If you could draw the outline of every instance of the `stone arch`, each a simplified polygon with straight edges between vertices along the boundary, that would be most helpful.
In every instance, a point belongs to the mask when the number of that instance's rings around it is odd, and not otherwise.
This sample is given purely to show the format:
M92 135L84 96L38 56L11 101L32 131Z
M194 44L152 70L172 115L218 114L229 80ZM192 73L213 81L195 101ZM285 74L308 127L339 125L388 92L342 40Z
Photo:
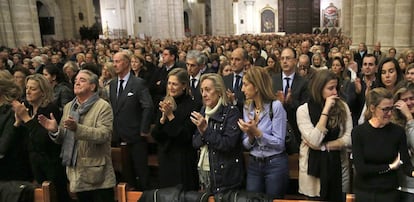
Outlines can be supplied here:
M264 8L260 10L260 32L263 33L272 33L277 32L278 23L277 21L278 17L277 10L273 8L267 4Z
M54 0L37 0L36 3L37 5L41 4L42 8L38 9L38 17L53 17L54 21L54 34L50 35L43 35L41 36L43 40L54 39L60 40L64 38L63 35L63 26L61 13L60 9ZM48 15L49 16L44 16L44 15Z

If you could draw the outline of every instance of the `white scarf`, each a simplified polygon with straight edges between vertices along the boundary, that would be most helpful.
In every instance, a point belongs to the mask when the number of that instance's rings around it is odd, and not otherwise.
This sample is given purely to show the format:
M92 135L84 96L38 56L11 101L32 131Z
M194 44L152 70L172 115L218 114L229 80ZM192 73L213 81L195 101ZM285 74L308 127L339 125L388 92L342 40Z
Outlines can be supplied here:
M210 171L209 160L208 150L208 146L207 145L203 145L200 149L200 156L198 164L198 168L204 171ZM220 96L219 100L214 108L209 108L211 107L206 106L205 113L205 118L208 125L209 117L210 117L216 113L220 106L222 106L222 99Z

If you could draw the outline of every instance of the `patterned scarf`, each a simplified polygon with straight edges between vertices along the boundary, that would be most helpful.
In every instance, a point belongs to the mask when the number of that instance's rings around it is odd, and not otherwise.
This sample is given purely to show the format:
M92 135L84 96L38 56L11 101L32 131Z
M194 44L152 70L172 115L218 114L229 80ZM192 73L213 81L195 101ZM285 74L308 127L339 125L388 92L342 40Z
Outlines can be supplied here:
M76 164L77 154L77 150L76 148L77 142L75 139L75 131L69 130L70 129L65 129L64 133L64 137L61 151L62 163L62 165L67 166L75 166ZM78 123L79 123L80 117L88 112L93 105L99 100L99 96L98 93L94 93L87 101L82 104L79 105L79 103L77 98L76 96L72 102L72 103L70 111L70 116Z

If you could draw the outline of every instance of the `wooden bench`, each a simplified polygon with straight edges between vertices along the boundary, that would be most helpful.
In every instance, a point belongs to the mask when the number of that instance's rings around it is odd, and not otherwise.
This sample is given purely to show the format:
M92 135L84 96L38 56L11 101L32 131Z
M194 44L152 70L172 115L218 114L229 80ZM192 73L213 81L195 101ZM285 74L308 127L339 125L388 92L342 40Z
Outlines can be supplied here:
M53 200L51 186L52 188L51 182L47 181L46 181L44 182L43 182L41 187L37 188L35 188L34 193L34 202L52 202L56 200Z
M355 202L355 195L353 194L347 194L346 197L346 202Z
M140 197L141 197L142 193L143 192L135 191L127 191L127 183L120 183L117 185L116 192L117 197L116 197L118 202L137 202Z

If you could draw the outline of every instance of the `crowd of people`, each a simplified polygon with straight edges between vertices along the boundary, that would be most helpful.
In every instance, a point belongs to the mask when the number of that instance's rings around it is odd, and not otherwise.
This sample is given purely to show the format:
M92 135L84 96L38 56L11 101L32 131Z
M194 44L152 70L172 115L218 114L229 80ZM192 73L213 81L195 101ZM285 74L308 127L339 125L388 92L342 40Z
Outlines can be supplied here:
M148 136L152 136L157 145L159 188L169 187L181 184L184 190L203 190L219 196L233 190L244 189L248 191L265 193L273 198L284 198L289 186L288 156L285 145L286 133L288 127L299 144L299 193L310 200L344 201L347 193L355 193L356 201L414 201L414 195L414 83L414 51L391 48L387 53L381 51L381 45L378 41L371 52L362 41L356 51L350 48L352 41L344 35L291 34L287 35L196 36L179 41L131 38L88 41L51 41L41 48L33 45L0 49L0 181L25 180L40 183L48 179L56 185L59 201L71 201L66 187L77 195L78 201L113 201L116 179L111 159L111 148L126 144L135 179L130 185L138 190L147 190L151 188L148 163ZM248 158L243 158L243 152L248 152Z

